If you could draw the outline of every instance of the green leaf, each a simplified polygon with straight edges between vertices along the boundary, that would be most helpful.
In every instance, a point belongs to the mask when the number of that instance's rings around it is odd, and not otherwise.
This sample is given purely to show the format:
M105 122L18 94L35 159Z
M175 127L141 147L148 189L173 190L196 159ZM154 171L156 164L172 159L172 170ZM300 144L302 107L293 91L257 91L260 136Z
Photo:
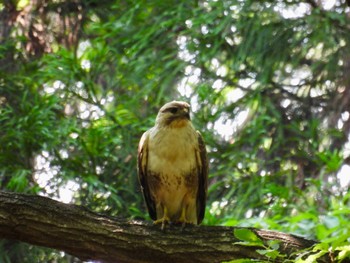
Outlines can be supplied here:
M327 251L319 251L319 252L308 256L306 259L303 259L299 258L299 259L294 262L296 263L313 263L317 262L317 259L321 257L327 253L329 252Z
M230 261L225 261L221 263L249 263L256 262L263 263L268 262L270 261L266 261L251 259L238 259Z
M236 242L235 244L243 245L248 246L264 246L264 245L261 239L251 230L249 229L237 228L235 229L234 230L234 236L238 239L243 241L245 242Z
M268 249L262 250L259 249L255 251L257 252L262 255L263 255L272 259L275 259L280 256L280 255L279 251L275 250Z
M336 248L335 250L340 251L337 257L338 260L342 260L346 258L349 258L350 256L350 245L345 245L347 246L341 246Z
M30 171L26 170L20 170L16 171L8 183L7 187L11 190L13 191L20 192L24 192L28 185L29 184L28 177L30 175Z
M267 242L269 247L270 248L274 250L278 250L280 246L281 241L279 240L270 240Z

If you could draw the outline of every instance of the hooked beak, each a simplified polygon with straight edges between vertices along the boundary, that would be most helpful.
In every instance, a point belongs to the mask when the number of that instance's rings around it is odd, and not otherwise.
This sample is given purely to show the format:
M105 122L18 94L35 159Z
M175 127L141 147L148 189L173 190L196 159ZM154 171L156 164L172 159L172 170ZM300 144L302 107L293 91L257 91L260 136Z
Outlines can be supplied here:
M188 108L184 108L182 109L180 114L182 115L180 116L183 116L189 120L190 120L190 116L189 109Z

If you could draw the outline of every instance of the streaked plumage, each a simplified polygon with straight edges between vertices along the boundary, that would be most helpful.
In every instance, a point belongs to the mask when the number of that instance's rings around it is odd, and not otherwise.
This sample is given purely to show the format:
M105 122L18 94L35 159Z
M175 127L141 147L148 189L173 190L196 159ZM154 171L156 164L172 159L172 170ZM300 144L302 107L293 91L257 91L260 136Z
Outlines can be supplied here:
M167 222L182 223L200 224L204 217L207 189L208 164L205 146L202 137L199 132L195 130L190 120L189 114L190 106L185 102L177 101L173 101L166 104L159 110L154 127L144 133L140 141L138 151L138 171L139 179L146 204L151 218L157 223L162 223L162 229Z

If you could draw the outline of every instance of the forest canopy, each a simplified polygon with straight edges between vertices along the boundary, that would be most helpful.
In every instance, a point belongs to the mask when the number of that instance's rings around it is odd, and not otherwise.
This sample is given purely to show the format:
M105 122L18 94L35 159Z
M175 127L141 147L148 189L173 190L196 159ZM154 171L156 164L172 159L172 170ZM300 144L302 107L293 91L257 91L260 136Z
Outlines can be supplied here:
M159 108L165 103L175 99L191 103L193 124L202 134L206 143L210 164L208 198L204 225L249 226L296 234L323 242L323 250L341 251L338 260L349 256L350 216L350 140L350 2L343 0L324 1L308 0L241 1L237 0L209 1L191 1L47 0L3 0L0 6L0 190L37 194L50 197L63 202L77 204L107 215L149 220L137 182L136 155L138 142L143 132L152 127ZM76 262L66 254L21 243L3 240L0 244L0 262L29 262L37 261Z

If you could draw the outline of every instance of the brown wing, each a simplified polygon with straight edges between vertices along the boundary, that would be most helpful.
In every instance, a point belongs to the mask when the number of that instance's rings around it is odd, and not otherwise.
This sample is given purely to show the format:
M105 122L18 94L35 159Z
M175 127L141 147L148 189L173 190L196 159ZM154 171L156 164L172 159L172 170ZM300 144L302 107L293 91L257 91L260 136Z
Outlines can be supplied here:
M154 201L151 195L149 186L148 181L147 167L148 165L148 147L149 131L148 131L143 134L139 143L138 150L138 175L139 181L141 188L147 207L150 217L154 220L156 220L156 206Z
M208 165L207 154L204 142L202 137L200 133L197 131L198 136L199 154L199 160L197 161L198 181L197 206L197 224L201 223L204 217L206 204L207 191L208 173Z

